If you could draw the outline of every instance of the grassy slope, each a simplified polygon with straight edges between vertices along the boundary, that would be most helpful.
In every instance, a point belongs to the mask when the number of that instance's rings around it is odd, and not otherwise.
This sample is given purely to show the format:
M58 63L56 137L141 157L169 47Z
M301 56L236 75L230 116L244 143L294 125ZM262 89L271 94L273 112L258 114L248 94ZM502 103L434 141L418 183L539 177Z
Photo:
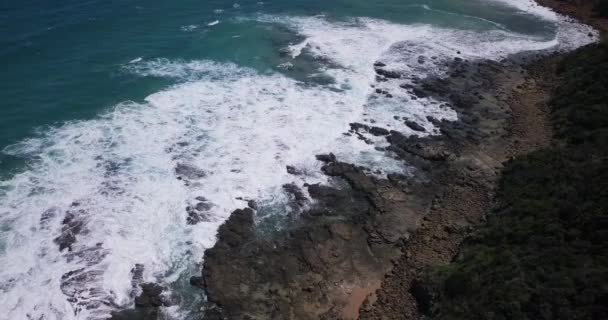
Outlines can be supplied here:
M578 50L564 58L558 69L561 80L551 102L553 124L559 143L554 147L536 152L510 162L505 169L499 188L498 197L501 205L480 230L463 245L458 260L451 265L427 271L422 278L427 288L432 288L436 298L431 311L431 318L440 319L608 319L608 66L608 46L592 45Z

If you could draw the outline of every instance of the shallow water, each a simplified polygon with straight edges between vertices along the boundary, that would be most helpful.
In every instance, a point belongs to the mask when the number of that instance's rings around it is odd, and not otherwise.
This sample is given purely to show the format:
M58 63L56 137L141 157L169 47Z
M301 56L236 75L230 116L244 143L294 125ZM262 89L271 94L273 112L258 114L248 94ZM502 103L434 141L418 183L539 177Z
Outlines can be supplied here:
M258 201L260 216L286 214L290 209L281 185L326 182L313 155L332 151L342 160L364 165L383 175L390 172L409 173L409 168L378 149L384 146L382 139L369 136L371 145L345 133L350 122L373 122L378 126L413 134L398 118L415 120L431 134L438 134L426 116L455 121L456 115L445 102L413 98L398 86L415 78L443 74L446 62L458 56L468 59L501 59L512 53L533 50L573 48L594 40L586 35L591 31L524 0L432 1L325 1L241 2L181 0L170 3L158 1L65 1L58 3L27 1L0 4L0 56L4 69L0 76L0 149L0 304L3 310L0 319L104 319L113 310L130 307L139 282L157 282L167 286L174 305L163 310L168 319L188 319L200 303L201 293L188 287L187 278L197 273L204 250L214 244L216 230L234 209L245 206L248 198ZM374 64L377 60L409 76L404 80L383 82L380 87L393 93L392 99L374 93ZM200 223L188 224L188 209L199 205ZM305 173L299 177L288 174L284 168L290 164ZM141 277L134 277L136 265L144 267Z

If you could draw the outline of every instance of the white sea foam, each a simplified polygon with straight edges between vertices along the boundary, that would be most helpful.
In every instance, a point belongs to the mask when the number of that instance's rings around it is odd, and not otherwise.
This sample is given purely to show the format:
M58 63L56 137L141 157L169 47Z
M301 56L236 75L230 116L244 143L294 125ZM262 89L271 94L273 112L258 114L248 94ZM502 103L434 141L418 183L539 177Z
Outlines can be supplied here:
M262 74L236 65L206 61L186 61L162 59L135 61L124 66L125 71L144 77L164 77L176 79L181 83L149 96L142 103L126 102L94 120L72 122L51 130L40 137L27 140L5 149L4 153L32 158L31 168L0 184L0 228L4 249L0 253L0 304L4 309L0 319L74 319L105 318L112 309L130 305L134 293L131 271L137 263L145 266L141 281L171 283L185 270L199 262L205 249L213 245L217 228L233 210L246 204L236 198L257 199L262 206L285 203L287 196L281 192L281 185L326 182L313 155L334 151L340 159L388 172L404 170L403 165L377 149L386 143L369 135L370 144L344 134L350 122L363 122L412 134L399 118L416 120L430 132L435 130L425 116L453 120L457 114L440 102L429 99L413 99L403 90L397 90L398 81L387 81L378 86L393 93L393 98L374 94L374 62L379 60L404 73L421 77L444 72L442 63L418 62L419 56L435 56L437 61L450 61L458 50L463 57L499 59L514 52L560 47L563 40L578 45L591 39L580 36L586 29L574 24L564 26L557 39L536 39L499 30L485 33L440 29L423 25L405 26L372 19L360 19L345 23L330 23L320 17L311 18L260 16L256 20L287 25L307 38L304 42L291 46L293 56L286 62L296 66L305 55L318 58L321 72L333 78L335 82L328 85L300 82L278 73ZM186 208L196 204L201 196L209 200L205 220L195 225L188 225ZM71 250L61 252L53 240L60 236L66 223L78 229ZM285 173L286 164L302 169L308 174L296 177Z
M507 5L518 9L523 12L535 15L541 18L548 20L555 21L558 19L558 15L553 11L549 8L539 5L536 1L532 0L489 0L498 3L502 3Z
M180 30L184 32L192 32L196 30L200 26L196 25L186 25L181 27Z
M220 23L220 22L219 20L215 20L215 21L210 22L206 25L209 26L214 26Z
M137 63L125 65L123 69L128 72L142 76L160 77L167 78L175 78L183 81L188 80L192 81L201 79L205 77L209 79L218 79L229 78L241 75L250 75L255 72L250 69L238 67L236 64L226 63L219 63L207 60L201 61L170 60L163 58L144 60Z

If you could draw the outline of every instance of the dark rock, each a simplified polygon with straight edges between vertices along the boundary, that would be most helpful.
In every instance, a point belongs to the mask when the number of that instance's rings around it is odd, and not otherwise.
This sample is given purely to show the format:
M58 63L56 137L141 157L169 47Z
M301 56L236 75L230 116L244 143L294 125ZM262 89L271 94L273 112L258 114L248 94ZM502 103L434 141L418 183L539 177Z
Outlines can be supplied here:
M379 68L375 69L375 70L377 74L385 77L386 78L396 79L401 78L401 74L399 72L391 71Z
M332 153L328 153L330 154L324 154L316 155L315 158L320 161L327 163L334 162L336 161L336 156Z
M254 210L257 210L258 207L256 201L254 200L249 200L248 203L248 207L249 207Z
M80 234L84 231L84 221L78 217L79 214L83 216L86 212L82 209L74 211L72 210L68 210L62 222L62 231L61 235L55 238L54 242L59 245L60 252L67 248L69 252L72 251L72 246L76 241L76 236Z
M421 132L425 132L426 130L426 129L417 123L413 121L407 120L406 119L405 123L409 128L415 131Z
M400 84L399 87L404 88L402 89L410 90L414 88L415 86L411 84L407 83L402 83L404 84Z
M196 204L195 209L202 212L202 211L206 211L210 210L213 206L213 205L207 202L198 202L200 203Z
M294 175L301 175L302 173L301 171L296 168L292 166L287 165L286 167L287 173Z
M428 116L426 117L427 121L428 121L433 124L433 125L438 126L441 124L441 121L431 116Z
M190 285L203 289L204 289L205 285L204 282L204 278L201 276L192 276L189 280Z
M413 93L419 98L425 98L429 96L429 94L425 91L419 88L415 87L412 90Z
M374 63L374 67L385 67L386 65L385 63L378 61Z
M377 136L381 136L390 134L388 133L390 132L386 129L379 127L372 127L369 131L372 135Z
M164 289L164 288L156 284L152 283L141 284L142 292L139 296L135 298L135 306L141 308L149 308L151 307L156 308L168 305L163 299L161 295Z
M199 203L196 207L186 206L186 212L188 213L187 224L194 225L200 222L208 222L212 220L209 214L204 212L209 210L212 206L211 204L203 203Z
M143 279L144 265L142 264L135 264L135 265L131 270L131 283L133 288L137 287L142 283Z
M192 165L185 164L181 163L178 163L175 169L175 173L178 177L183 179L183 178L195 180L198 179L205 177L206 175L205 171Z
M426 160L437 161L444 161L450 157L451 153L446 148L445 142L437 140L425 140L424 138L414 137L406 137L400 133L394 131L387 137L387 141L391 144L390 150L403 155L404 153L411 154Z
M288 184L285 184L282 186L285 191L293 196L296 202L300 205L302 205L308 200L300 188L296 185L292 183Z
M248 241L254 236L253 223L253 210L249 208L239 209L233 211L230 217L218 230L218 240L230 247L236 247ZM207 255L208 250L204 253Z
M406 175L398 173L391 173L387 175L388 180L394 183L400 183L403 181L407 180L408 178Z
M360 131L358 130L365 131L369 131L370 129L371 128L367 125L359 123L350 123L349 125L351 129L351 130L356 131Z

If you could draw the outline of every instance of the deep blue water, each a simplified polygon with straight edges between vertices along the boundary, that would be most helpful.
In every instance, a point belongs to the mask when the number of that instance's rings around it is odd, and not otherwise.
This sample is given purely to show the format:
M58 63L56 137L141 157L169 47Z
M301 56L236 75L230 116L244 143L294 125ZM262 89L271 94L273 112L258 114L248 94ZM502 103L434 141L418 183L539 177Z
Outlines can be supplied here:
M272 43L263 27L252 25L223 24L212 31L181 32L181 26L206 24L219 18L224 20L257 12L297 15L327 14L336 19L355 16L377 17L397 22L414 23L429 23L440 26L479 29L491 27L474 19L460 15L440 14L426 10L416 4L423 4L449 12L483 18L503 25L510 30L533 35L549 36L555 31L553 25L526 14L514 14L512 9L483 4L479 1L345 1L298 0L265 2L262 6L256 1L240 1L240 8L234 9L232 1L83 1L79 0L57 1L7 1L0 2L0 58L3 64L3 71L0 75L0 90L2 97L0 116L0 148L31 135L34 129L64 121L89 118L121 101L141 99L168 84L162 79L143 79L120 72L119 66L137 57L156 57L189 59L210 59L233 62L262 69L274 67L277 53L272 49ZM228 35L245 31L247 38L235 42ZM220 14L213 13L217 9L226 10Z

